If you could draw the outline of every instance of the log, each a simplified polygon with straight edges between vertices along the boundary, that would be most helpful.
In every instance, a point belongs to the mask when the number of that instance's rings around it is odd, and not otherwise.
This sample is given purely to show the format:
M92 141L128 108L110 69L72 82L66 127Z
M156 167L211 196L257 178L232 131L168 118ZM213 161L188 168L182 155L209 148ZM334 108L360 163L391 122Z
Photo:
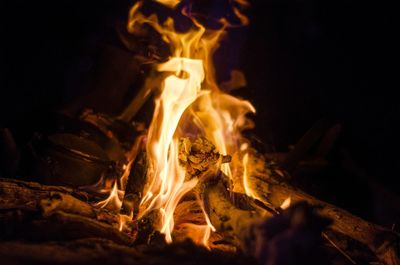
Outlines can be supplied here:
M230 196L226 188L221 182L215 185L208 185L204 190L203 198L205 209L213 225L218 232L224 234L226 240L233 244L241 249L245 249L251 234L252 227L260 222L264 219L259 212L255 211L242 210L232 204L229 198ZM267 214L265 218L272 217L272 214Z
M85 200L89 200L89 194L69 187L61 186L42 185L36 182L29 182L13 179L4 178L0 178L1 197L0 197L2 205L7 205L10 199L15 202L22 201L32 200L34 198L48 194L48 192L60 192L68 194L80 199ZM36 205L31 205L29 206L33 207Z
M334 232L344 235L368 247L382 263L389 265L400 265L399 241L400 235L384 227L366 221L340 208L326 202L317 199L281 181L275 177L271 177L249 176L250 187L256 195L258 199L277 208L281 205L286 198L290 197L293 204L304 200L311 205L320 209L319 214L332 220L332 224L329 228Z
M0 179L0 238L19 238L37 241L48 240L59 240L95 237L105 238L121 244L131 244L132 238L126 234L122 233L118 230L119 224L119 219L118 215L103 209L96 208L83 200L89 196L83 192L77 191L70 188L41 185L37 183L20 181L7 179Z
M323 228L328 224L328 220L315 215L312 208L303 203L293 206L284 213L277 215L266 212L243 210L236 207L231 201L230 196L225 186L221 182L215 185L209 185L205 190L204 198L205 206L211 222L218 232L224 234L224 240L228 240L249 256L255 257L260 264L283 264L287 265L302 264L327 264L328 260L322 249L322 239L320 235Z

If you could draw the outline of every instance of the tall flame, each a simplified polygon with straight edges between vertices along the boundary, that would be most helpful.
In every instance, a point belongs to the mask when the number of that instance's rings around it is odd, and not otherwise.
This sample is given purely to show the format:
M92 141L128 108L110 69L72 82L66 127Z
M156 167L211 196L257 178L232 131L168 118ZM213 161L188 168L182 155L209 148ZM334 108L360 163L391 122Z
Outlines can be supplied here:
M157 210L162 214L157 227L165 236L167 242L172 242L172 233L174 226L173 214L177 205L183 196L198 184L199 178L187 178L185 170L179 163L178 154L178 144L179 138L194 132L203 136L213 142L219 152L224 155L231 154L238 151L242 139L241 130L247 126L246 113L255 111L251 103L226 94L219 89L216 80L212 57L226 29L232 26L226 19L219 19L221 27L217 30L206 29L190 12L187 8L182 8L182 14L191 19L193 26L185 33L175 31L174 20L170 17L161 22L155 14L147 16L142 13L141 9L145 2L143 0L136 3L131 10L129 16L128 30L133 33L142 28L145 24L150 26L160 34L164 42L168 44L171 50L171 57L167 62L159 64L155 68L160 74L165 76L160 86L159 94L155 101L155 108L152 121L149 128L146 148L150 164L149 181L146 188L146 193L141 202L141 217L150 211ZM233 12L243 26L248 24L248 19L240 10L249 4L244 0L234 0ZM210 232L215 230L203 209L206 226L201 228L205 235L200 240L206 245ZM171 8L175 7L181 2L177 0L155 0L160 3ZM232 168L227 164L222 164L221 169L227 176L232 177Z

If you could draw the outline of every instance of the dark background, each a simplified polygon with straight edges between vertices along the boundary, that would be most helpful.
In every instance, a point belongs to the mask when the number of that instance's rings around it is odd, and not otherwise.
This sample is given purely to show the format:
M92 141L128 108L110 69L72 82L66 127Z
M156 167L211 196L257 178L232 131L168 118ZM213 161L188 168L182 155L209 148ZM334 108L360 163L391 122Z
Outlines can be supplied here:
M244 29L233 30L223 44L224 49L216 54L219 80L226 79L231 68L243 69L247 76L248 87L236 93L252 101L257 109L255 132L270 150L285 152L290 144L294 144L315 122L324 117L342 125L342 133L339 140L339 150L333 160L341 170L332 170L322 179L313 180L330 193L331 200L337 195L340 204L368 218L380 221L379 212L386 211L382 205L387 198L382 199L377 209L370 210L376 199L371 193L378 192L370 187L379 185L385 193L399 193L397 182L399 175L398 134L399 106L397 94L398 84L395 54L398 46L395 41L398 30L394 26L394 7L383 1L372 3L366 1L274 0L253 0L249 14L252 24ZM0 128L9 127L16 131L35 126L36 120L45 120L47 114L55 110L70 108L70 102L80 101L98 111L113 114L120 112L121 104L134 91L126 92L119 103L112 103L113 94L119 87L113 87L113 82L92 82L96 78L100 80L110 74L115 80L128 79L129 72L120 72L132 68L119 65L121 58L113 60L113 55L104 56L104 45L123 49L115 29L125 21L131 2L124 0L1 1L0 110ZM343 152L352 162L352 170L343 170ZM222 9L221 1L215 1L209 8L216 10Z

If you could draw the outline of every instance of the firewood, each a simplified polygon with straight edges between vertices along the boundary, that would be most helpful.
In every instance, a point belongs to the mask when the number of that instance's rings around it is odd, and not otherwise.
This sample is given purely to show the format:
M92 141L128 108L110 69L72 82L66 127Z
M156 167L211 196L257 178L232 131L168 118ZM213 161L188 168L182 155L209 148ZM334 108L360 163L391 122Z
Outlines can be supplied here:
M5 192L1 199L5 200L1 202L4 203L9 202L6 197L7 195L10 196L9 199L11 198L15 200L28 200L40 195L46 194L51 191L67 193L72 195L77 198L81 198L86 199L89 197L89 194L69 187L64 186L60 186L42 185L36 182L29 182L12 179L0 178L0 185L2 192ZM10 191L10 194L5 193ZM19 197L15 195L18 193Z
M323 251L319 249L322 247L320 234L322 230L328 223L327 219L319 217L313 213L313 209L304 204L299 204L291 208L283 214L274 216L270 213L264 212L243 210L236 207L231 201L225 186L220 183L213 185L209 185L205 191L205 205L211 221L217 231L223 234L225 240L229 240L243 252L256 258L260 264L283 264L287 265L294 264L325 264L319 260L324 258ZM301 251L297 250L301 247Z
M28 182L11 179L6 179L0 178L0 194L2 195L0 198L0 210L15 209L20 209L34 211L41 211L45 215L50 215L51 212L60 211L77 214L84 216L93 218L97 215L103 215L105 211L94 207L87 202L90 198L88 193L67 187L42 185L35 182Z
M247 239L246 238L250 236L252 226L262 221L263 219L260 213L255 211L249 211L240 209L234 206L229 199L229 195L224 185L220 183L214 185L208 185L204 192L203 198L206 211L208 214L211 222L218 232L223 233L225 237L225 240L231 241L232 243L240 248L245 248L244 244ZM268 214L267 218L272 216L272 214Z
M103 237L122 244L130 244L133 238L118 231L118 216L103 209L96 208L86 202L90 196L84 192L64 187L46 186L36 183L5 179L0 179L0 226L2 238L17 238L37 240L61 240L94 237ZM349 238L369 248L381 262L388 265L399 264L398 240L399 235L380 226L369 223L335 206L319 200L280 181L275 177L250 176L249 181L250 187L256 195L258 200L244 201L244 205L250 204L257 209L258 201L267 209L277 209L287 197L291 197L293 203L304 201L317 208L320 215L334 221L327 232L332 231L337 238ZM202 184L205 188L200 188L205 205L210 216L212 224L230 240L244 249L246 245L243 240L255 224L272 216L274 211L256 211L251 208L239 207L227 197L226 185L221 182L216 187L210 189L207 183L212 180L203 179ZM342 248L346 251L346 245L342 244Z
M394 232L381 226L368 222L340 208L317 199L293 187L286 183L281 182L275 178L268 178L256 176L251 176L249 181L251 188L260 200L277 208L281 205L286 198L290 197L293 203L305 201L311 205L319 208L319 214L332 220L333 222L330 229L336 233L342 234L355 240L368 247L378 258L383 263L389 265L396 265L400 264L399 240L400 236Z

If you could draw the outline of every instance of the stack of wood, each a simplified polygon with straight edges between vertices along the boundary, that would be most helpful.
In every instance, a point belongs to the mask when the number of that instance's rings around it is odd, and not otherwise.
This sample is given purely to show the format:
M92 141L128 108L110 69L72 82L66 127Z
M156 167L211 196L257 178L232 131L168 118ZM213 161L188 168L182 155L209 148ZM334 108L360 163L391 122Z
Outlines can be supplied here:
M189 140L184 138L181 143L180 161L193 176L199 177L200 183L177 207L176 224L178 228L183 219L189 217L181 212L196 212L193 202L200 200L213 225L217 230L210 243L211 250L197 246L188 240L166 245L156 231L152 231L151 217L147 216L139 220L132 220L132 230L120 231L120 213L93 206L93 202L99 199L92 194L76 189L59 186L47 186L36 183L9 179L0 179L0 254L7 264L31 263L74 264L80 262L91 263L150 264L162 263L185 264L306 264L362 264L369 263L393 265L400 264L399 253L399 235L392 231L359 218L342 209L317 199L289 185L284 177L283 170L273 163L264 163L267 174L252 174L248 179L255 196L251 198L243 194L231 191L229 181L223 173L217 170L209 170L221 163L230 161L230 157L219 155L206 139ZM145 153L140 153L134 162L129 176L124 204L131 211L129 200L139 201L143 190L143 183L146 179L147 166ZM290 196L293 205L285 210L279 207Z

